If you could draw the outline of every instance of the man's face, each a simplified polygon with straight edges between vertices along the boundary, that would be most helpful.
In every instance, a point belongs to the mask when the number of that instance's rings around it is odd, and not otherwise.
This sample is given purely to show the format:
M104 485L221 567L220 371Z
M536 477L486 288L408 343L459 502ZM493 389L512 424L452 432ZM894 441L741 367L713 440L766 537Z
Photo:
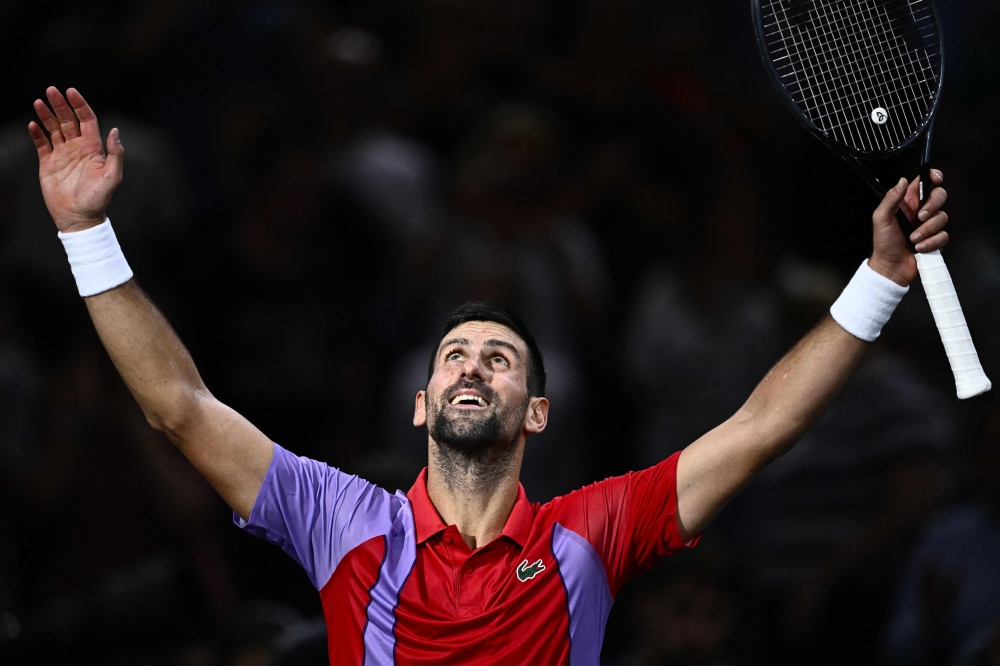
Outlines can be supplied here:
M435 368L426 390L418 393L414 424L420 426L427 424L430 435L438 444L471 454L485 450L496 444L510 444L523 433L542 431L547 413L547 401L543 398L529 398L527 388L529 353L525 343L507 327L491 322L467 322L450 331L439 346L435 360Z

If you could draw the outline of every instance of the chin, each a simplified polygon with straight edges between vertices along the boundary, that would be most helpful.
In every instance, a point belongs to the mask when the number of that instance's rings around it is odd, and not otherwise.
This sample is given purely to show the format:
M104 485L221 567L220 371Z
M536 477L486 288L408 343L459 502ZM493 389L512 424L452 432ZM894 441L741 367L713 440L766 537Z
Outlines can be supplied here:
M505 442L500 422L495 413L473 414L463 415L456 417L439 413L435 418L429 429L432 438L439 444L458 451L471 453L485 450Z

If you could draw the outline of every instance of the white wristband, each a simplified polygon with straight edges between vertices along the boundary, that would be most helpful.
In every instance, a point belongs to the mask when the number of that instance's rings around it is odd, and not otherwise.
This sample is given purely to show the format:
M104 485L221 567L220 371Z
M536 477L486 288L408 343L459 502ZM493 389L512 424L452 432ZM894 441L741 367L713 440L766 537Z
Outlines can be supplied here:
M106 218L102 224L83 231L66 233L59 232L58 236L64 247L81 296L86 297L102 293L125 283L134 276L126 260L111 226L110 220Z
M878 337L883 327L902 298L908 291L910 287L903 287L873 270L865 260L830 310L833 319L848 332L858 338L867 342L872 342Z

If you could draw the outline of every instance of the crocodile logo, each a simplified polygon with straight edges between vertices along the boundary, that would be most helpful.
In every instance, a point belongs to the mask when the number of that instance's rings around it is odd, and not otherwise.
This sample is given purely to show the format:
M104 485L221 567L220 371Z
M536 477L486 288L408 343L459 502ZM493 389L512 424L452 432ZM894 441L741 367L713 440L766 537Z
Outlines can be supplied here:
M516 568L516 573L517 577L522 583L532 579L546 569L546 568L541 559L539 559L534 563L529 566L527 558Z

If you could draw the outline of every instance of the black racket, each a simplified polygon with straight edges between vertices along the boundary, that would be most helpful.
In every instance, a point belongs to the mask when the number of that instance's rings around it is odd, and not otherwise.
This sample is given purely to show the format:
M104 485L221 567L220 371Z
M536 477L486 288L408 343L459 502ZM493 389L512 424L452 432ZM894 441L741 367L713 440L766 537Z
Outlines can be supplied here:
M875 174L872 167L878 162L891 159L911 147L920 151L920 203L925 203L930 195L929 159L933 125L942 89L944 48L933 0L751 0L759 49L772 79L789 109L812 134L854 167L880 198L889 188ZM992 386L982 369L949 273L939 250L915 255L920 276L955 377L958 398L965 399L988 391ZM905 231L911 227L902 211L897 216Z

